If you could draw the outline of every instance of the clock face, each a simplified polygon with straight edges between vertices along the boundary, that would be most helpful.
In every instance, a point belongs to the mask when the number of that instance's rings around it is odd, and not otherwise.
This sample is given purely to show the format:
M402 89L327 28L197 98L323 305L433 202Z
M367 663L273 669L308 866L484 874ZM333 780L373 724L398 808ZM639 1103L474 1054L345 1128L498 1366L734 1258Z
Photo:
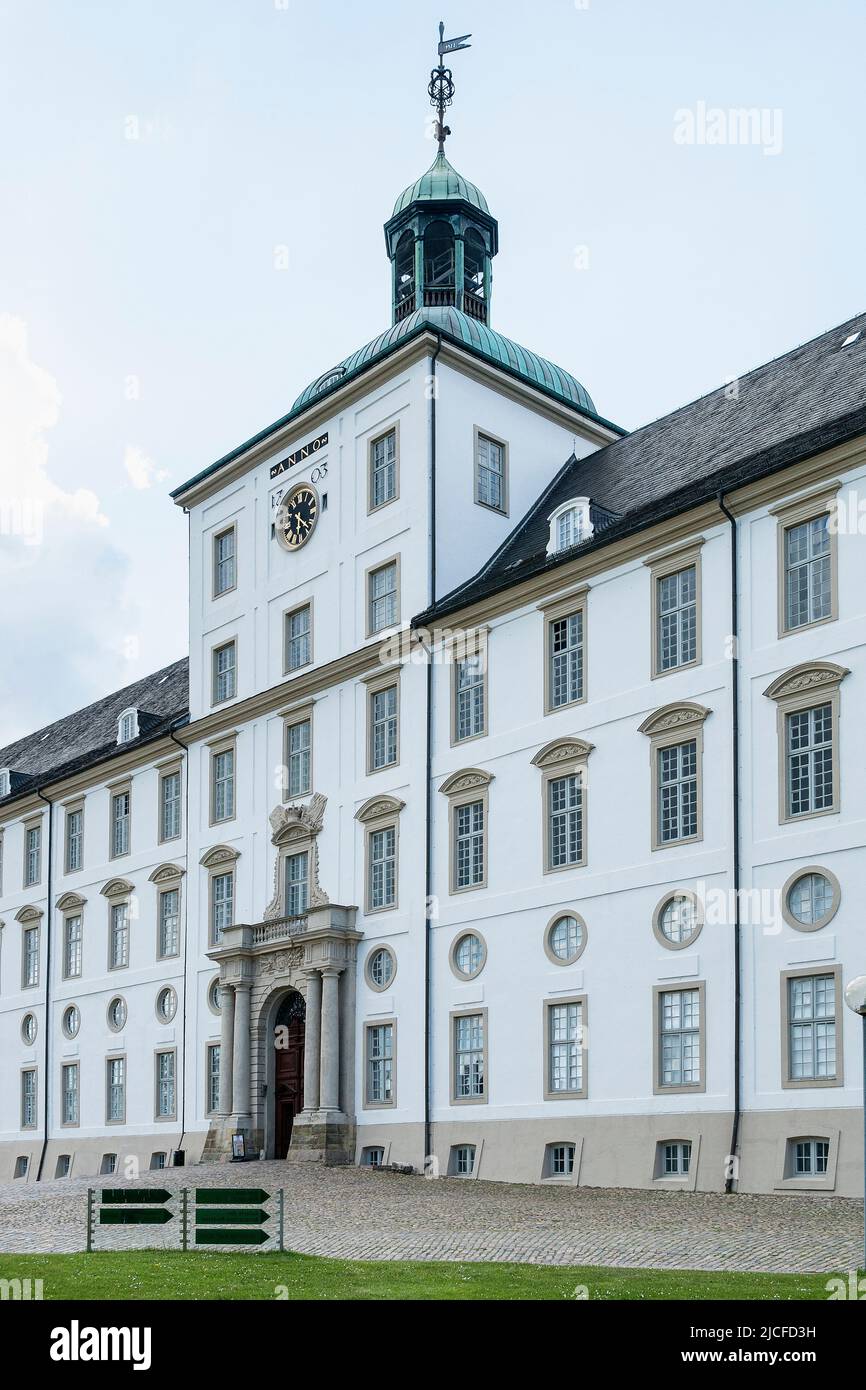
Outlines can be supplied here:
M313 533L319 515L319 501L315 489L309 484L300 484L283 499L278 510L275 523L278 536L282 543L290 549L295 550L304 545Z

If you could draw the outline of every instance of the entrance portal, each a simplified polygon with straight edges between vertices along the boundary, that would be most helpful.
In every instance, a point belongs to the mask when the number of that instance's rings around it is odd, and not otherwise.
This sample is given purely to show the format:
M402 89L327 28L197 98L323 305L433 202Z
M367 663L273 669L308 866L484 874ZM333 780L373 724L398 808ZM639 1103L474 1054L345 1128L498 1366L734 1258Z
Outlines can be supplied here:
M305 1027L305 1004L302 996L293 990L283 1001L275 1019L273 1040L275 1064L274 1071L274 1115L275 1157L281 1159L287 1156L291 1139L294 1120L303 1108L304 1043Z

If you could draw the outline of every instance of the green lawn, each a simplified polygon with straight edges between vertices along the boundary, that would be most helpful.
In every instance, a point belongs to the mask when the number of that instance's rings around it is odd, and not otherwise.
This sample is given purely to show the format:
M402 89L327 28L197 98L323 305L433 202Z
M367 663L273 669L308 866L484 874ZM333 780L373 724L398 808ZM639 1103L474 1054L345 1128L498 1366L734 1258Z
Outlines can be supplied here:
M395 1300L558 1300L586 1296L595 1300L643 1299L696 1300L826 1300L827 1274L783 1275L572 1267L493 1263L347 1261L295 1254L132 1251L128 1253L48 1255L0 1255L0 1279L42 1279L44 1299L100 1300L135 1299L180 1300L186 1299Z

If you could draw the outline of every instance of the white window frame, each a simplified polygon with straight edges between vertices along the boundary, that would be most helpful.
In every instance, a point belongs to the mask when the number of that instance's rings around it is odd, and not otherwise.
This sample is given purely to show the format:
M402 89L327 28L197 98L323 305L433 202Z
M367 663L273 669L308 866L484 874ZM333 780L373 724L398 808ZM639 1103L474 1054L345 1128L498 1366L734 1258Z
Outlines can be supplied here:
M396 1091L397 1061L397 1020L391 1017L364 1022L364 1110L394 1108L397 1102ZM375 1081L381 1081L382 1094L375 1094ZM382 1043L381 1051L374 1052L374 1045L377 1041Z
M450 1097L452 1105L459 1106L487 1104L490 1092L488 1010L479 1006L472 1006L451 1012L449 1016L450 1063L451 1076ZM475 1027L480 1029L480 1047L470 1033L467 1046L461 1045L468 1040L461 1032L461 1024L464 1019L481 1020ZM464 1090L463 1075L463 1059L468 1059L470 1084L468 1090ZM480 1057L480 1091L477 1087L475 1070Z
M283 670L285 675L289 676L311 664L313 660L313 602L311 598L306 602L286 611L283 616ZM306 653L305 660L292 662L292 643L303 642ZM307 626L305 631L293 634L291 630L292 622L303 614L307 614Z
M366 634L369 639L400 624L401 619L400 573L401 565L399 554L388 558L367 569L365 575L366 625ZM394 574L394 586L378 595L374 592L377 578L392 569ZM393 601L385 621L380 622L377 606L393 594Z
M584 1099L588 1097L587 994L579 994L549 997L543 1001L544 1077L544 1100L549 1101ZM576 1057L579 1074L578 1086L554 1087L554 1059L564 1047L568 1053L568 1080L571 1078L571 1056ZM554 1030L555 1012L562 1009L575 1011L575 1036L560 1037ZM570 1017L566 1017L566 1025L570 1027Z
M653 1015L654 1025L653 1048L653 1094L660 1095L706 1092L706 981L690 980L687 984L667 983L653 987ZM697 1065L699 1074L697 1080L677 1082L664 1082L664 1039L676 1035L680 1040L680 1057L685 1056L685 1035L695 1035L697 1039ZM698 1026L665 1027L665 1012L667 997L674 995L696 995L698 1015ZM683 1003L679 1004L681 1021Z
M183 831L183 773L181 763L160 770L158 787L159 801L159 843L165 843L182 837ZM176 777L177 781L177 795L170 798L167 794L167 789ZM173 822L172 824L167 813L169 807L174 808L172 812ZM178 827L173 829L173 823Z
M212 693L211 702L213 706L224 704L236 699L238 686L238 656L237 639L233 637L220 643L212 649ZM222 659L226 653L230 653L231 661L222 665Z
M115 859L124 857L131 852L131 783L109 787L110 797L110 834L109 859Z
M509 515L509 443L476 425L474 429L473 452L474 463L473 498L475 504L487 510L506 517ZM490 444L499 451L500 468L492 467L489 458ZM493 489L486 480L488 476L499 481ZM488 449L488 459L482 459L482 449ZM489 500L495 494L498 500Z
M806 1090L839 1087L844 1084L844 1053L842 965L814 962L808 966L786 969L781 974L781 991L780 1010L782 1030L781 1044L782 1062L782 1087L786 1090ZM816 1025L832 1025L834 1053L834 1074L793 1077L793 1042L794 1028L799 1024L800 1028L812 1027L812 1060L817 1060L818 1054ZM819 978L831 981L832 1015L816 1013L813 1000L811 1017L797 1020L792 1017L792 983L801 980L815 980Z
M791 568L788 563L788 535L794 529L803 525L808 526L826 516L832 524L842 483L834 479L818 490L770 509L770 515L776 519L777 549L778 638L782 639L838 619L838 527L829 523L828 528L829 612L817 617L809 616L806 621L793 625L789 624L789 576ZM813 557L806 564L814 564L819 557Z
M841 684L850 670L831 662L815 661L800 664L775 679L764 691L764 696L775 702L777 710L779 825L794 824L828 815L838 814L841 807L841 774L843 765L840 744L840 718ZM831 769L833 793L831 803L823 807L792 813L790 796L789 717L818 709L830 705L830 741L819 746L830 748Z
M84 865L84 802L78 802L65 807L64 832L64 871L67 875L82 871ZM77 831L74 827L76 823L73 818L77 818Z
M212 546L213 565L212 584L212 598L215 600L237 589L237 528L235 522L214 532ZM227 555L220 555L220 545L231 536L231 552ZM226 573L230 573L230 582L224 582Z
M368 478L367 511L371 514L399 499L399 422L395 422L371 438L368 444ZM379 445L385 445L393 437L393 451L389 459L387 455L381 466L377 462L376 450ZM389 483L385 490L386 495L377 500L376 495L377 478L383 474Z
M702 664L702 568L701 557L704 538L700 536L686 545L649 558L643 562L649 568L652 589L651 606L651 675L653 679L662 679L672 674ZM661 637L661 586L664 581L694 569L695 598L668 611L680 614L693 607L695 627L694 651L689 660L680 659L668 666L662 666ZM682 619L677 619L678 652L682 644ZM677 580L678 601L681 596L681 578Z

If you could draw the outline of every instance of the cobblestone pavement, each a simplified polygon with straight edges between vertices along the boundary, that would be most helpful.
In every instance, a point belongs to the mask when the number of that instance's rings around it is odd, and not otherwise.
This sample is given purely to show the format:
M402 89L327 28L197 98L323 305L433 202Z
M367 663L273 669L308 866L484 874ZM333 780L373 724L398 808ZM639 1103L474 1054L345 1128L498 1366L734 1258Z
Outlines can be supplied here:
M539 1263L782 1272L830 1272L857 1269L862 1249L862 1204L818 1195L738 1196L519 1185L452 1179L435 1180L360 1168L325 1168L315 1164L252 1162L150 1172L129 1185L161 1187L173 1193L169 1206L176 1218L161 1227L96 1227L95 1249L129 1246L179 1248L181 1188L188 1187L191 1214L197 1185L259 1187L272 1194L285 1189L285 1248L311 1254L370 1259L487 1260ZM117 1177L0 1185L0 1252L76 1252L85 1248L87 1186L124 1185ZM277 1229L277 1203L272 1199L270 1228Z

